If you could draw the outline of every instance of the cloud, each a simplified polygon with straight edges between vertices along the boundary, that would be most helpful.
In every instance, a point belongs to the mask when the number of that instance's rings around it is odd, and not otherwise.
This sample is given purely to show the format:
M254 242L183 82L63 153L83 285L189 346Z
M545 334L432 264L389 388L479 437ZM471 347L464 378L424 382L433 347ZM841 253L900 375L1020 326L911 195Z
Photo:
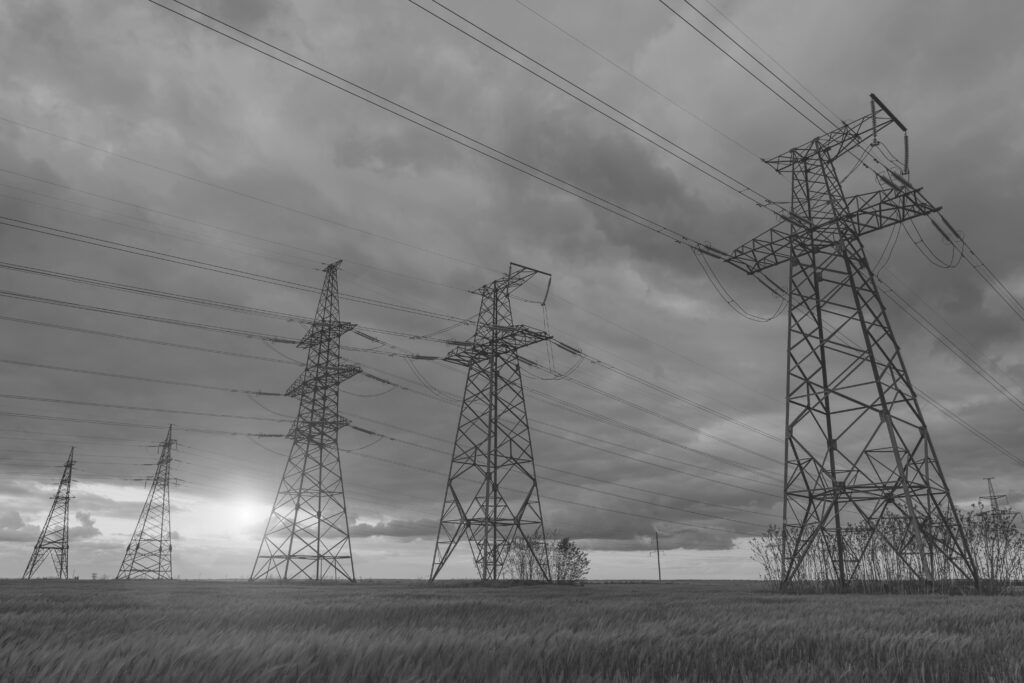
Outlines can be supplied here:
M40 531L40 527L26 524L17 511L13 510L0 511L0 541L27 542L33 542L38 538Z
M436 536L439 521L423 518L414 520L402 519L396 519L373 523L360 522L350 526L350 535L355 536L388 536L410 540L418 538L431 538Z
M102 533L97 527L94 519L91 514L83 512L76 512L75 517L80 522L80 526L72 526L69 530L71 540L82 540L102 535Z
M632 549L646 566L653 528L664 529L663 547L720 549L780 515L781 443L740 425L739 421L780 438L784 429L786 317L758 326L732 313L682 246L311 80L149 4L53 2L0 4L0 115L27 126L0 121L0 170L1 214L154 251L149 258L14 227L0 232L4 261L289 314L312 315L324 262L342 258L340 315L373 329L381 344L345 335L345 355L408 389L395 389L364 376L346 382L340 408L355 423L403 441L342 430L343 463L353 534L386 545L434 537L460 407L434 395L461 397L466 371L440 362L407 361L400 354L443 355L449 347L435 338L467 339L481 300L471 293L516 261L553 273L547 308L515 301L516 321L551 330L555 337L658 388L556 349L556 366L574 373L566 380L525 379L534 450L538 471L546 524L597 548ZM282 357L303 358L305 350L194 328L6 299L4 314L63 327L1 321L0 358L161 380L153 382L0 363L6 393L146 408L157 412L0 399L0 411L78 420L12 418L3 424L0 488L4 507L38 520L68 445L76 443L76 529L98 545L131 533L167 422L175 422L175 523L183 491L196 518L226 499L269 507L281 480L282 459L233 434L281 432L275 413L295 415L293 398L264 396L257 405L236 390L279 391L299 372ZM867 112L867 92L876 91L911 128L911 173L1006 285L1024 297L1024 242L1015 238L1018 190L1024 180L1024 132L1019 123L1021 74L1020 2L998 2L984 12L943 0L941 13L921 0L825 6L802 0L787 8L737 0L722 9L846 120ZM773 217L413 7L402 3L210 0L204 9L496 147L689 236L730 249L768 228ZM773 198L788 199L790 182L759 161L810 139L817 131L662 8L560 0L542 10L602 53L641 75L662 97L511 3L474 4L470 17L656 130ZM966 264L951 270L934 268L902 233L882 277L1013 391L1024 377L1020 322ZM895 306L889 313L915 386L1008 448L1022 439L1020 411ZM5 290L296 339L304 328L270 315L242 313L4 270ZM926 404L931 434L958 501L985 494L984 476L997 476L1003 491L1021 491L1024 481L1000 454ZM741 304L769 313L775 305L740 272L717 263L716 271ZM239 522L225 518L182 530L191 549L218 544ZM273 285L167 261L163 253L277 278ZM37 531L7 514L1 532L31 542ZM189 571L219 577L213 553L197 556ZM689 109L751 150L734 144L681 110ZM886 236L867 239L872 262L877 264ZM547 348L539 344L525 352L547 364ZM921 222L931 247L944 244ZM266 442L286 453L286 440Z

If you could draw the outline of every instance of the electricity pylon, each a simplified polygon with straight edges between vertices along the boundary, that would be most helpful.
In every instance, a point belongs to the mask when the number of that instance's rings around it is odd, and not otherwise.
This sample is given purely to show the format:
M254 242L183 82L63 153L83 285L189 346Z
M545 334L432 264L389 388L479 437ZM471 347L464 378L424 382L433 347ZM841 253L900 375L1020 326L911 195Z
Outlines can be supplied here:
M992 477L986 477L988 489L988 496L981 497L980 500L984 501L988 501L990 512L997 513L1003 512L999 502L1001 500L1007 500L1007 496L1004 494L997 495L995 492Z
M361 372L361 367L343 362L340 351L340 337L356 325L340 321L337 273L340 260L324 268L325 276L314 320L297 346L308 350L305 369L285 393L299 399L298 414L288 433L292 446L252 572L250 580L265 579L355 580L337 432L350 422L339 414L339 387L342 382Z
M63 469L63 473L49 513L23 575L23 579L31 579L44 562L47 556L51 557L58 579L67 579L69 575L68 567L69 545L69 530L68 523L71 479L74 460L74 447L72 447Z
M1013 563L1013 541L1018 537L1017 524L1020 514L1011 508L1000 504L1000 500L1008 501L1007 495L996 495L992 478L987 477L988 496L984 496L979 500L988 502L988 509L982 508L978 517L981 542L979 564L982 578L990 581L1008 580L1015 567Z
M840 586L855 580L868 543L847 544L843 528L851 522L891 546L912 578L928 581L945 577L978 579L977 566L954 505L862 243L863 236L925 215L950 242L961 238L909 180L906 157L901 165L873 171L879 189L860 194L846 194L836 163L857 153L894 157L877 137L892 124L904 132L904 151L907 155L906 127L872 94L871 112L766 162L776 170L791 175L791 205L779 224L728 254L712 254L772 285L764 270L788 264L790 286L773 288L789 297L783 529L783 585L800 578L800 565L811 548L824 550ZM935 223L933 214L941 219L951 234Z
M472 292L482 297L473 339L448 353L444 360L467 367L467 377L430 577L434 581L460 540L468 534L477 570L482 580L501 579L509 552L515 543L522 543L545 580L551 580L518 353L519 349L549 339L551 335L529 327L513 324L510 295L538 274L550 279L550 275L512 262L508 274Z
M121 579L172 579L172 541L170 511L170 478L171 450L177 443L172 437L172 426L169 426L165 439L160 445L160 454L149 492L116 578Z

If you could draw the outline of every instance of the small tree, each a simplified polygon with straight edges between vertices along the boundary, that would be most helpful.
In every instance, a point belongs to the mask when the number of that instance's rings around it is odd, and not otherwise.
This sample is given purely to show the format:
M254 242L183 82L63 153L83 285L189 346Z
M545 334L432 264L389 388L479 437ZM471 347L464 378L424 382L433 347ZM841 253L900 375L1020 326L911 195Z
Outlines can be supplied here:
M588 555L584 550L567 536L557 541L551 553L553 580L557 582L578 582L583 580L589 572L590 561Z
M508 579L523 581L541 581L545 579L545 573L538 564L537 558L548 560L550 572L548 577L551 581L568 583L583 581L589 571L590 560L587 553L569 537L558 538L556 530L545 538L535 536L528 539L518 537L512 541L503 568L502 575Z

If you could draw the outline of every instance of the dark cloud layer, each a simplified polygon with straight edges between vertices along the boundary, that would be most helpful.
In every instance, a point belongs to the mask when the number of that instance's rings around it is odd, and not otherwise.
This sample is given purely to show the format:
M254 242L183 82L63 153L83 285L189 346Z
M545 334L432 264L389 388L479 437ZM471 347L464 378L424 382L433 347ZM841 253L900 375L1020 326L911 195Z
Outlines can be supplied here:
M586 542L597 575L626 576L649 564L652 534L677 553L728 550L779 517L786 320L757 324L733 314L687 249L145 4L14 1L0 9L0 215L153 251L152 259L10 225L0 229L2 261L307 317L313 313L323 264L341 258L342 317L379 330L466 340L473 329L444 317L472 318L480 301L469 292L498 276L514 260L552 273L548 307L516 301L515 316L654 386L543 345L524 353L571 376L559 381L532 365L525 385L547 527ZM1 393L106 405L0 399L0 576L20 573L46 511L70 445L78 455L72 504L76 571L112 574L137 519L167 423L175 424L175 564L185 576L245 575L281 476L288 440L222 435L282 433L297 404L284 396L248 397L237 389L279 392L297 376L305 350L251 338L5 297L3 315L61 327L0 320ZM719 7L846 121L868 111L868 92L877 92L911 128L911 174L1008 288L1024 298L1024 243L1014 237L1023 167L1021 3L1007 0L968 7L952 0L774 5L737 0ZM774 217L406 3L207 0L201 8L538 167L684 234L728 250L771 226ZM457 8L540 61L771 198L788 199L789 184L760 161L814 137L816 130L660 6L574 0L529 4L647 83L641 84L516 4L486 1ZM443 356L444 343L375 331L378 342L346 334L347 352L367 369L412 391L359 376L345 385L341 410L360 426L393 439L343 429L345 483L360 575L390 576L389 557L423 567L431 558L407 558L435 536L465 371L449 364L404 360L394 352ZM1020 323L968 265L936 269L903 233L878 275L1015 394L1024 379ZM1018 409L895 305L888 310L916 387L1011 451L1022 438ZM1 290L297 339L298 323L107 289L1 268ZM985 476L1019 502L1024 482L1006 458L926 402L924 410L955 499L969 504L985 493ZM715 266L729 293L757 313L774 311L776 302L736 270ZM300 286L269 285L167 261L166 254L269 276ZM886 238L875 234L867 246L873 263L880 263ZM942 239L921 222L926 244L941 251ZM601 568L615 553L637 558Z

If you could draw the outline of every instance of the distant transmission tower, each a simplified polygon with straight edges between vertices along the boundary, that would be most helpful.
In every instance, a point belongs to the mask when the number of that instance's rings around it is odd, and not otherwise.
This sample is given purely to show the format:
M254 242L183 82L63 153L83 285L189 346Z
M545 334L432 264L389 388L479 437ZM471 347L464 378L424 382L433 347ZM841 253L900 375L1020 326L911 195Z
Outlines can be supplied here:
M766 162L779 172L791 174L791 210L783 223L736 249L725 260L758 277L773 266L788 265L788 347L783 530L783 584L798 579L801 564L811 549L824 550L835 574L831 578L843 585L855 579L870 542L848 543L846 525L851 523L892 547L911 577L922 580L964 577L978 581L977 567L939 463L861 240L864 235L938 212L908 180L906 127L872 94L870 113ZM848 154L858 165L868 153L898 162L877 135L892 124L904 132L904 158L898 167L875 171L878 190L848 196L835 164Z
M520 369L518 349L549 339L551 335L513 322L509 295L537 275L546 276L550 287L550 274L512 263L507 275L473 291L482 297L475 333L468 343L451 351L444 360L467 367L467 377L430 577L434 581L460 540L468 534L477 570L482 580L501 579L508 554L516 542L522 542L546 580L550 577L542 516Z
M981 497L981 500L989 502L989 511L995 513L999 513L1003 511L1001 508L999 501L1002 500L1007 500L1007 496L1005 494L997 495L995 492L993 482L993 477L986 477L988 489L988 496Z
M342 362L340 336L356 327L351 323L340 321L337 272L341 260L327 266L315 318L298 346L309 350L304 371L286 391L286 395L299 398L298 414L289 432L293 443L250 580L265 579L355 580L337 432L350 422L339 414L339 384L362 371L359 366Z
M68 523L71 479L74 460L74 448L72 447L64 467L62 476L49 513L23 575L23 579L31 579L44 562L47 556L51 557L58 579L68 579L69 531Z
M170 514L170 478L171 450L177 443L172 437L172 426L169 426L165 439L160 445L160 454L149 492L116 578L121 579L172 579L172 540Z

